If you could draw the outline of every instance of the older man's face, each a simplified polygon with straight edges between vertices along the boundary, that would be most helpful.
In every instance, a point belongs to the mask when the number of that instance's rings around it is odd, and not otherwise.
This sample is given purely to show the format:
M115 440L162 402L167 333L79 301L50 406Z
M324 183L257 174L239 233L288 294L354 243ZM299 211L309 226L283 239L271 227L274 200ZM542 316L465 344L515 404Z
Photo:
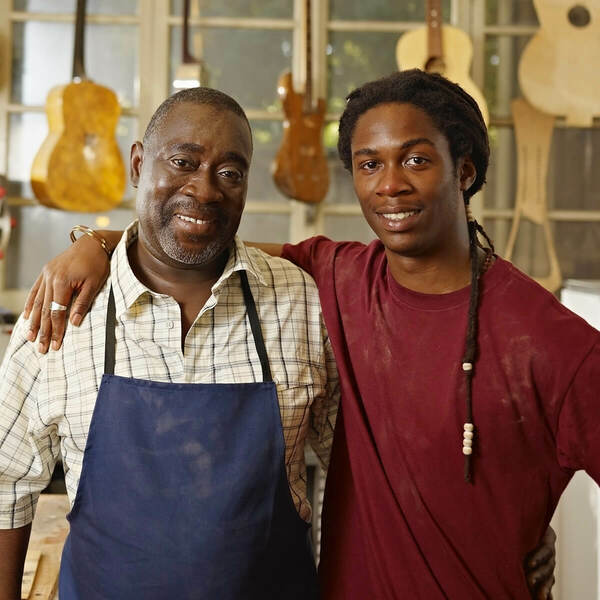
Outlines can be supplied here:
M138 143L132 150L132 182L138 187L137 202L140 240L152 255L166 264L179 268L209 266L227 251L238 228L246 197L248 173L252 152L251 134L244 119L228 110L190 103L174 105L144 148Z

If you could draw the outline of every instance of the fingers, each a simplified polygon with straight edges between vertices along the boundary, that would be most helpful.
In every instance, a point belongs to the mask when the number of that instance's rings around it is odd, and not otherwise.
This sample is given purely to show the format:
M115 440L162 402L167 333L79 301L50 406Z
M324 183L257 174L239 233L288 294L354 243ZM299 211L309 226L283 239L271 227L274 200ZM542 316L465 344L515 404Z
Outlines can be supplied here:
M554 574L554 570L556 565L554 555L552 555L546 562L542 563L537 567L526 574L529 587L536 590L535 598L544 600L550 597L552 587L555 581Z
M42 273L37 278L30 290L27 297L24 308L24 317L28 320L33 307L34 303L37 293L39 289L42 284L43 280Z
M37 288L31 304L29 318L29 331L27 337L28 341L34 342L37 336L39 330L41 318L41 313L44 305L45 285L42 275L40 275L33 286ZM33 287L27 301L29 304L33 293Z
M86 280L83 284L81 289L77 297L74 301L71 310L70 321L74 326L79 326L84 315L88 312L95 297L98 288L95 283L91 283Z
M43 354L47 352L50 343L52 327L50 306L53 299L53 290L49 286L45 286L44 297L42 307L40 311L41 318L40 319L40 324L38 340L38 351Z
M551 578L539 587L536 593L536 600L552 600L552 594L551 589L556 581L553 575Z

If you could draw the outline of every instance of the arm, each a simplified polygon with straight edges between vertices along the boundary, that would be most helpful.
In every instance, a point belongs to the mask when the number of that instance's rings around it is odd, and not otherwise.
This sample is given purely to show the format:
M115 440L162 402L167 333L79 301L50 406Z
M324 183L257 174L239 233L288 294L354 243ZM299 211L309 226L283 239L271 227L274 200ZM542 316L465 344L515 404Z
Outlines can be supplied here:
M25 557L29 540L31 528L31 524L19 528L0 530L0 554L3 558L0 562L0 600L20 600L21 596L21 586Z
M536 600L552 600L552 595L551 590L555 582L554 571L556 564L556 535L552 527L548 527L538 547L530 553L526 560L524 565L527 582L533 598Z
M54 351L60 347L64 334L66 322L66 311L49 311L50 304L53 300L65 305L69 305L75 292L76 298L71 309L70 320L73 325L79 325L83 317L88 311L92 302L108 276L110 264L106 253L95 239L83 234L72 246L45 265L29 293L24 309L24 317L30 319L27 339L33 342L40 331L38 350L45 354L51 341ZM122 235L122 231L98 231L112 252Z

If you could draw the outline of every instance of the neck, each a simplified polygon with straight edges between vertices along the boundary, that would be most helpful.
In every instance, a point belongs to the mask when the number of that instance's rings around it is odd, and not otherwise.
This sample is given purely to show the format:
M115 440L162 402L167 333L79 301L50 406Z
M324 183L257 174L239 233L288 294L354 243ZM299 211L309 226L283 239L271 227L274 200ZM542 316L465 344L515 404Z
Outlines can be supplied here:
M445 253L441 256L427 257L418 256L410 257L397 255L386 249L386 253L390 272L395 281L404 287L417 292L431 294L441 294L453 292L468 286L471 281L471 264L468 247L460 247L453 253ZM483 260L485 253L479 248L478 252L479 260Z

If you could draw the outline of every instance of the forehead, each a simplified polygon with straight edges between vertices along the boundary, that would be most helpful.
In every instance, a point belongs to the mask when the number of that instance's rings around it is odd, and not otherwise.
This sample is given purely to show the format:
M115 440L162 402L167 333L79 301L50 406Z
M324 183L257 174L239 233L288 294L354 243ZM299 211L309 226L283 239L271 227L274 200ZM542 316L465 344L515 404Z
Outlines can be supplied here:
M152 146L159 151L170 146L190 143L218 151L239 153L247 158L249 163L252 152L251 134L247 123L242 117L227 109L208 105L185 102L176 104L169 110L152 136Z
M432 120L425 111L409 103L392 102L378 105L368 110L360 116L353 131L351 143L353 149L360 147L375 147L380 145L401 144L412 139L426 138L435 144L447 149L448 145L445 136L434 124Z

